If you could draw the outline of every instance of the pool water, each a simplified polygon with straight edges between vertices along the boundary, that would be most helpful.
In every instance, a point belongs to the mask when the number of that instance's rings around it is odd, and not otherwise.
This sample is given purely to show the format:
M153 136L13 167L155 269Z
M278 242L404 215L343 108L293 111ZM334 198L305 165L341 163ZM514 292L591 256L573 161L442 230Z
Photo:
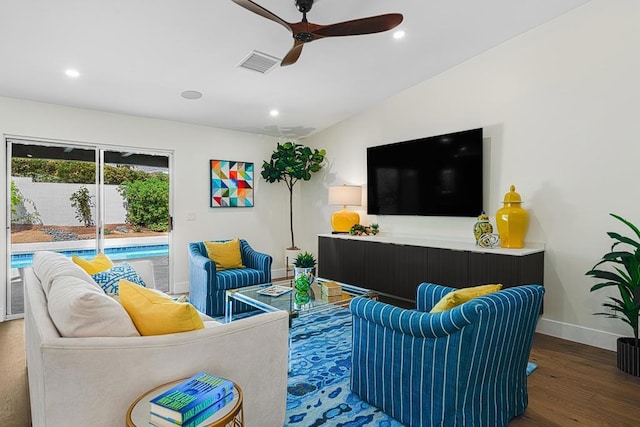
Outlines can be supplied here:
M166 256L169 254L169 244L162 244L160 245L146 245L123 247L105 248L104 252L111 260L122 260L144 258ZM11 254L11 268L20 268L31 267L33 260L33 253ZM87 259L95 258L96 251L92 249L85 249L81 250L76 250L56 251L68 257L77 256Z

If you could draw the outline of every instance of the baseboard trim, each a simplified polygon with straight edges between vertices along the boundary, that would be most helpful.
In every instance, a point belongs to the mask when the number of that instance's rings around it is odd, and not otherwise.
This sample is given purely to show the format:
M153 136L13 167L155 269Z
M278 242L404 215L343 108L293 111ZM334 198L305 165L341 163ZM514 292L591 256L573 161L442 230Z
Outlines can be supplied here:
M540 318L537 325L536 332L575 342L609 350L616 351L616 341L621 335L561 322L548 319Z

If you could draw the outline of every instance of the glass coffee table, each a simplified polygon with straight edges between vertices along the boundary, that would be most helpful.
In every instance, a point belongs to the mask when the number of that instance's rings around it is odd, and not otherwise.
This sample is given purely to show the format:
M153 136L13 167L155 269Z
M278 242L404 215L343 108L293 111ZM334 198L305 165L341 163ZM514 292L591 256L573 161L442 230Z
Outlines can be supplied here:
M233 321L232 301L240 301L265 312L270 312L284 310L289 313L290 323L295 318L312 314L338 306L347 306L353 297L361 296L374 299L378 298L379 292L347 284L320 278L316 278L311 287L311 297L308 303L299 306L295 301L296 290L293 286L293 280L290 280L245 287L226 291L226 299L225 322ZM330 296L323 295L321 286L323 282L335 283L341 287L340 295ZM292 289L278 296L265 295L258 293L274 285Z

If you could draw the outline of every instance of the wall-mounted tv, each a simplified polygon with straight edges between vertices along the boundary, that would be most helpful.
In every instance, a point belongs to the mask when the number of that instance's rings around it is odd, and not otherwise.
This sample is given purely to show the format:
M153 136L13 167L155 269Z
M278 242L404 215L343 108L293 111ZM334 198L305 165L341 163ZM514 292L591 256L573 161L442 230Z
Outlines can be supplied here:
M481 128L367 148L367 174L368 214L473 217L479 215L483 208L483 132Z

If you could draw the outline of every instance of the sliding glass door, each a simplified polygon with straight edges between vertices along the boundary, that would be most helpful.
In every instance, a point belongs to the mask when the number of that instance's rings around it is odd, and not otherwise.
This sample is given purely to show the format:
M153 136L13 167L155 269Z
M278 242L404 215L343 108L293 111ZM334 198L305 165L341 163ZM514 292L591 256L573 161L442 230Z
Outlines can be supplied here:
M24 311L23 296L23 269L31 266L34 252L40 250L57 251L68 257L75 255L91 259L99 252L104 252L115 262L131 259L148 258L154 263L157 287L165 291L169 291L170 216L169 177L170 153L156 153L133 149L125 151L114 150L110 147L17 139L7 139L7 180L10 184L10 209L7 213L10 235L7 251L7 318L21 317Z

